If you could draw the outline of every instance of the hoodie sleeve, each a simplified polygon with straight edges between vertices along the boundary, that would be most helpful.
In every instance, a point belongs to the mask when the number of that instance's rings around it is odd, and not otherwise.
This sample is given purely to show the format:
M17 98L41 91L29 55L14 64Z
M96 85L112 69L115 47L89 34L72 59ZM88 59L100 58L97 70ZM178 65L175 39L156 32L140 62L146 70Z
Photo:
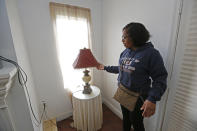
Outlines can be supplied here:
M119 74L119 66L104 66L104 70L106 70L108 72L117 74L118 72Z
M148 94L148 98L147 99L152 102L155 103L161 99L161 97L164 93L166 89L167 85L167 78L168 74L164 65L163 59L162 58L159 52L160 51L155 50L151 56L149 64L150 75L153 81L152 83L152 87L149 92Z

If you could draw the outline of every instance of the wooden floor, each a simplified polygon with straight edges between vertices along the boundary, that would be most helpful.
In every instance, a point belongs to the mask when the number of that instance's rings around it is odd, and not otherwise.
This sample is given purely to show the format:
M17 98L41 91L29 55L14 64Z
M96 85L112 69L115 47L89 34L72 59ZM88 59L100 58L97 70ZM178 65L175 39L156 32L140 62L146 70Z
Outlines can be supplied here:
M102 129L98 130L101 131L122 131L122 120L117 116L108 108L106 107L108 106L103 105L103 122ZM73 122L72 117L69 118L64 120L63 120L57 123L58 129L58 131L78 131L75 129L70 127L70 123Z
M57 130L56 119L54 118L50 120L44 121L43 126L43 131L57 131L58 129Z

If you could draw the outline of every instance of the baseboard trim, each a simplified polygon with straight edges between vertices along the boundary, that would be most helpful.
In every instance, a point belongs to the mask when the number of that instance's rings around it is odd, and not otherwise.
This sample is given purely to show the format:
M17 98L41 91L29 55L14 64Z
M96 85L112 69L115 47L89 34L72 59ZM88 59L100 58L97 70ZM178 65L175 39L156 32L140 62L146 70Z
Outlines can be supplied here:
M69 112L62 113L62 114L56 117L56 121L59 122L57 121L61 121L68 118L69 117L73 115L73 111L69 111Z
M111 103L111 102L103 97L102 96L102 100L105 105L114 113L121 119L122 119L122 115L121 111L112 104Z

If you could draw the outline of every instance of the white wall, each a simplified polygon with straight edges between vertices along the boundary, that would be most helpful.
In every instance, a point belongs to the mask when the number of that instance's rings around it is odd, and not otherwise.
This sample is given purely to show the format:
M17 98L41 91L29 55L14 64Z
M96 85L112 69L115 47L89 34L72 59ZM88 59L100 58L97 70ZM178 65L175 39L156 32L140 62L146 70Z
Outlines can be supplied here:
M26 41L27 51L29 55L33 75L35 79L35 85L37 89L37 93L40 95L39 101L43 100L47 102L47 110L49 117L59 117L60 120L62 118L58 116L67 116L71 114L72 110L70 100L64 88L61 74L58 62L57 53L55 48L54 37L51 19L50 20L49 3L51 0L17 0L17 4L19 11L19 15L21 19L22 27L24 30L24 36ZM98 60L102 60L102 56L101 31L101 2L98 0L52 0L54 2L79 6L89 8L91 9L92 22L93 30L93 52L95 56ZM94 74L95 85L101 85L101 79L100 74L102 73L95 70Z
M38 120L40 116L39 113L39 104L38 97L40 97L36 94L36 90L34 84L34 80L32 76L31 66L29 63L29 57L26 51L26 42L24 38L23 30L21 24L20 18L18 13L18 9L15 0L6 0L6 6L9 23L11 34L12 39L15 53L18 64L21 66L28 76L28 79L27 86L30 96L32 107L36 116ZM10 98L9 96L10 103L9 105L13 111L13 117L15 118L16 130L20 131L27 130L40 130L38 126L37 128L35 125L33 121L35 121L30 111L30 108L28 108L28 98L26 93L24 89L16 82L15 87L14 86L10 92ZM10 48L8 51L10 54L12 51ZM43 127L41 126L40 126L41 129Z
M102 7L102 29L103 51L103 63L106 65L117 65L120 53L124 50L121 40L122 32L122 28L127 24L131 22L140 22L144 24L150 32L151 36L152 34L151 40L156 48L160 51L166 63L168 53L168 49L170 44L172 31L173 19L175 13L174 9L177 1L167 0L123 0L120 1L116 0L103 0ZM121 116L121 112L119 104L112 99L113 95L117 88L116 83L117 85L117 75L113 75L105 72L103 72L103 85L102 90L105 101L119 116ZM156 113L152 118L145 119L145 126L147 131L155 131L157 124L157 118L159 114L158 109ZM159 104L157 104L157 109L159 108ZM160 103L161 106L164 103Z
M13 60L16 60L16 57L13 44L10 28L8 19L7 12L5 4L5 0L0 0L0 55L4 56L5 57L9 58Z

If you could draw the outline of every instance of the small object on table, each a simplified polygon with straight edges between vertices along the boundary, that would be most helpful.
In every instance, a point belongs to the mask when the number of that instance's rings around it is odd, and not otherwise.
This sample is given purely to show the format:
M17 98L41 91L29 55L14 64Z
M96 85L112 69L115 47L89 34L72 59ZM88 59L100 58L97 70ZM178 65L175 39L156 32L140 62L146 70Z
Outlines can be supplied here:
M73 105L73 113L74 127L78 129L76 130L89 131L96 131L100 129L101 129L103 121L102 101L101 98L100 90L99 88L95 86L91 86L92 91L91 94L84 94L83 91L74 92L72 97L73 97L72 101Z

